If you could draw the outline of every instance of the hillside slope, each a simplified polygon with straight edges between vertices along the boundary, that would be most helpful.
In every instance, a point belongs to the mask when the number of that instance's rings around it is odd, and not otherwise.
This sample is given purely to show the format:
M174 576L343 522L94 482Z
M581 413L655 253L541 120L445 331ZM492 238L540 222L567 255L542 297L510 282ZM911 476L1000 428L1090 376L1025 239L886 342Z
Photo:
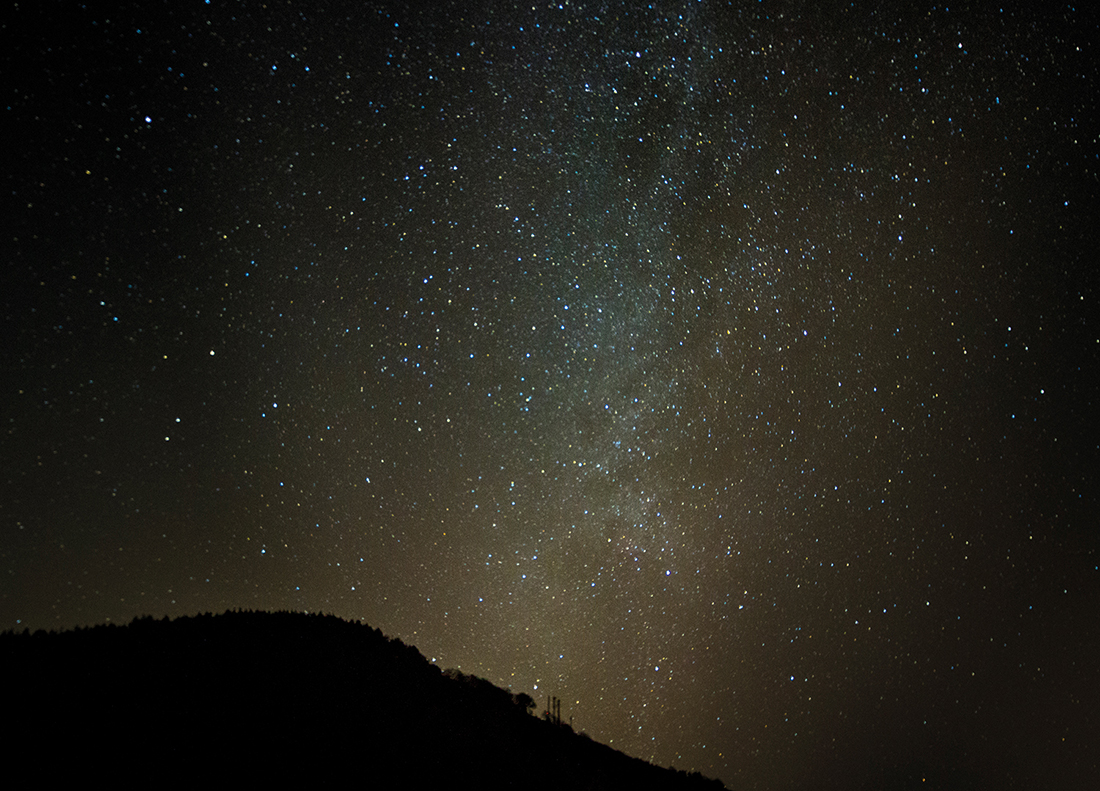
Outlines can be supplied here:
M522 698L476 677L439 670L414 649L367 626L327 616L286 613L230 612L172 620L137 619L125 627L104 626L61 633L9 634L0 635L0 672L8 683L4 719L17 723L18 735L6 745L10 761L44 768L53 776L96 776L150 780L217 776L288 782L346 779L350 771L363 785L426 787L473 779L479 788L722 788L721 782L657 767L624 755L560 725L529 715Z

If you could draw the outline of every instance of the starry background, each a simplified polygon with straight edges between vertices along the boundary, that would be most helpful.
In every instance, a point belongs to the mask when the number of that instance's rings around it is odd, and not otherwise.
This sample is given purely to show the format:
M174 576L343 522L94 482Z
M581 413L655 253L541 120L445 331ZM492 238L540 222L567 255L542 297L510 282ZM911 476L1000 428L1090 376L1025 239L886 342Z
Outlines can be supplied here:
M388 3L193 2L97 6L20 2L3 26L7 155L2 306L0 628L33 630L238 608L323 611L366 622L417 646L429 658L534 696L558 695L577 729L632 755L721 778L733 789L834 788L881 782L1084 788L1097 771L1100 590L1095 409L1098 179L1098 19L1074 7L945 6L751 2L437 4L427 13Z

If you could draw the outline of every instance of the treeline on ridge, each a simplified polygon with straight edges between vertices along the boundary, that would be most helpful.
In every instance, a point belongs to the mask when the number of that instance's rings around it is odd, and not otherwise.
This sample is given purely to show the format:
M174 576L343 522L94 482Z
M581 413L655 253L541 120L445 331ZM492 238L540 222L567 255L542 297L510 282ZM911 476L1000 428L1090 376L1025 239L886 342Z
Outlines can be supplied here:
M459 671L443 671L426 660L417 649L368 626L331 616L284 612L234 611L174 619L137 618L126 626L106 625L64 632L6 633L0 635L0 671L8 686L4 719L16 728L8 753L18 762L82 776L99 772L148 779L236 774L251 781L309 782L353 772L369 783L401 783L413 788L470 779L483 788L722 788L721 782L632 759L552 721L530 715L535 701Z

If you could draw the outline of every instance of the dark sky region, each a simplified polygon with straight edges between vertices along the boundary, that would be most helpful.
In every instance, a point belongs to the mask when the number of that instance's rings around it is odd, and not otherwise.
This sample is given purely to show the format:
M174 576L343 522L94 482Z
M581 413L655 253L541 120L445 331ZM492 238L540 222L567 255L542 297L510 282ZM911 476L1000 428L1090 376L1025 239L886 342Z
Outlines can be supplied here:
M734 789L811 789L928 781L921 787L1086 788L1100 767L1100 593L1096 416L1099 25L1088 4L588 3L394 3L185 1L122 4L16 3L3 24L7 158L2 291L0 629L36 630L237 608L322 611L366 622L419 647L429 658L543 700L556 694L577 728L632 755L718 777Z

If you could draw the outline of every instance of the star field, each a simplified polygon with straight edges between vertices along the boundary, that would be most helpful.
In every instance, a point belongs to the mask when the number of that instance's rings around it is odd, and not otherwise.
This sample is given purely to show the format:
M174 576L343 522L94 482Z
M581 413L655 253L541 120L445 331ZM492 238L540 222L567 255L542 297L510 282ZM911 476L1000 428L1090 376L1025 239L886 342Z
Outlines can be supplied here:
M361 620L415 645L432 660L542 699L556 694L576 728L631 755L720 778L731 788L1036 787L1084 788L1097 770L1100 561L1096 518L1097 216L1097 18L1078 7L923 5L897 10L831 3L447 3L422 11L394 3L241 4L215 1L96 8L19 4L7 28L5 117L19 141L8 156L0 448L0 629L38 629L241 608L322 611Z

